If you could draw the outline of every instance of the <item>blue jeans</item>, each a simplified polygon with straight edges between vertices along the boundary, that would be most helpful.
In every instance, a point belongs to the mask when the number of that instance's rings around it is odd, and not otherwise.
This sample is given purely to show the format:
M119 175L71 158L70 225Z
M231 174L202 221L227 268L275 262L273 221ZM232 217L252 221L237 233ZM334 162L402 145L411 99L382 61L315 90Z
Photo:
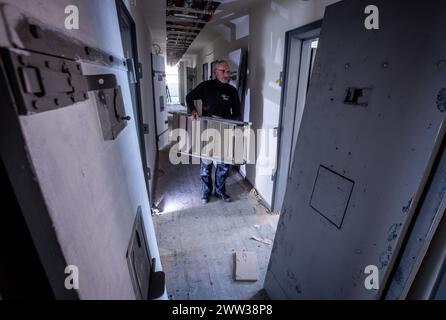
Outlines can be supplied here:
M212 177L211 178L212 173L213 161L201 159L201 168L200 172L201 178L201 193L202 197L209 197L212 192L213 188ZM227 177L228 177L231 165L226 164L222 163L218 163L216 167L215 176L215 192L219 194L226 194L226 189L225 185Z

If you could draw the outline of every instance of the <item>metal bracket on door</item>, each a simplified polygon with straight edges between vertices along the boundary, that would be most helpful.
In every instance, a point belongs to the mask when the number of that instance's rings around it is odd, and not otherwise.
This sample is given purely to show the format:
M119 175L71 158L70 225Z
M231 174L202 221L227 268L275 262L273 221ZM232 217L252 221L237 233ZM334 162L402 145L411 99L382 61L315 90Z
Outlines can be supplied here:
M124 58L113 55L105 51L91 46L66 34L64 29L58 30L42 21L32 16L32 14L9 4L0 3L0 9L2 12L4 20L6 33L13 49L14 48L65 58L71 60L80 60L88 62L121 69L127 71L127 64Z
M97 102L98 112L101 124L104 140L112 140L116 139L121 131L126 127L127 123L131 118L125 115L125 110L124 103L122 97L121 89L119 86L116 88L111 88L98 91L96 96Z
M32 53L15 49L1 48L1 55L8 72L8 76L15 94L19 115L26 115L48 111L71 105L74 103L84 101L89 99L88 92L93 91L118 88L115 74L83 75L81 65L77 62L70 60L38 53Z
M125 127L130 117L126 116L121 90L114 74L83 75L80 62L83 61L127 71L127 62L123 59L112 55L100 49L93 48L80 41L68 36L59 30L53 29L24 11L8 4L1 4L0 8L3 14L7 34L12 47L0 47L0 56L7 73L16 102L18 115L27 115L49 111L73 105L75 103L85 101L90 98L89 92L94 91L96 97L101 124L104 133L104 137L114 139Z

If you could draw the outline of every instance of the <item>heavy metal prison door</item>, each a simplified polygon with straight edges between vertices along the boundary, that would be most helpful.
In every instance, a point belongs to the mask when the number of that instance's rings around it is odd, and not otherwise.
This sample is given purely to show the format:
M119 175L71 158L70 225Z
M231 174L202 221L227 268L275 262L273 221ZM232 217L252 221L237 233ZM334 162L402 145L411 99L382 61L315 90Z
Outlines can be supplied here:
M379 29L367 30L365 22L369 15L363 13L370 2L363 0L347 0L329 6L324 17L318 52L305 107L270 263L264 286L272 299L378 299L384 296L389 282L402 280L401 274L393 274L393 269L418 206L440 144L444 135L446 103L446 44L444 39L446 3L438 1L433 6L418 2L377 0L373 3L379 11ZM366 284L368 276L373 272L378 277L372 286Z
M54 0L36 2L9 0L0 2L0 90L2 98L0 112L0 157L12 186L25 223L39 259L56 299L148 299L155 283L153 276L161 266L150 215L150 204L140 151L129 83L129 78L138 79L135 69L123 55L116 5L111 1L70 1L81 12L81 30L65 30L62 23L66 16L66 2ZM66 290L66 266L74 266L80 270L80 290ZM159 291L157 297L163 294L165 284L161 283Z

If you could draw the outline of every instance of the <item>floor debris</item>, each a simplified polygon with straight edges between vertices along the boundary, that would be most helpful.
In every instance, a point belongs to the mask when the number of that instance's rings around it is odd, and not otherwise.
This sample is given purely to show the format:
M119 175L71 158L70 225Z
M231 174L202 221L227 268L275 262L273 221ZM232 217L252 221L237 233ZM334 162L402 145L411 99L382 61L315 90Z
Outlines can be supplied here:
M153 204L151 209L152 213L152 216L159 216L163 214L160 208L155 204Z
M166 172L165 176L158 178L156 182L152 201L165 213L161 216L153 218L160 255L160 262L166 275L166 287L174 300L251 300L263 288L272 247L249 239L253 235L274 239L279 217L264 214L256 200L247 194L253 187L246 187L243 177L238 174L231 174L227 181L227 188L233 198L239 200L227 204L212 197L210 203L204 207L201 203L200 192L200 165L176 166L169 161L169 149L160 152L159 166ZM242 250L255 252L257 257L258 281L235 281L235 260L234 253ZM259 225L259 230L253 227ZM208 272L202 273L203 268Z
M256 198L260 197L259 196L257 190L254 188L253 187L249 193L250 196Z
M272 213L268 208L268 206L259 194L255 188L252 188L250 192L249 193L250 197L254 198L257 202L262 211L266 214L267 214L271 215Z
M271 240L263 237L260 237L252 236L251 239L255 240L262 243L269 245L271 245L274 243Z
M235 253L235 281L258 281L258 267L257 256L255 252L248 252L244 251Z

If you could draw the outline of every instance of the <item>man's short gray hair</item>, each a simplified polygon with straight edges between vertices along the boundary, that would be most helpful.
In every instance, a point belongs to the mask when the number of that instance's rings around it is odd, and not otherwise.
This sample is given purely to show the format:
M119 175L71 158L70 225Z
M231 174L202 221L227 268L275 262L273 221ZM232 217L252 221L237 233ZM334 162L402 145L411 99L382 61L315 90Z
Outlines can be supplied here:
M215 61L214 70L215 71L218 67L219 66L222 64L226 64L230 65L229 64L226 60L222 59L220 60Z

